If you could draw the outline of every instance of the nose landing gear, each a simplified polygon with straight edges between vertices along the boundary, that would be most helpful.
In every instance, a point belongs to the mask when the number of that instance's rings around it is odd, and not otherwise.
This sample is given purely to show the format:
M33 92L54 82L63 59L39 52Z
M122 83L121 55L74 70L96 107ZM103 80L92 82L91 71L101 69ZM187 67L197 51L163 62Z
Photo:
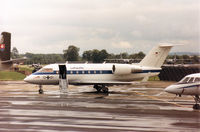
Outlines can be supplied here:
M200 102L200 99L198 95L196 95L194 96L195 104L193 105L193 109L200 109L200 105L197 103Z
M43 94L44 92L42 88L42 85L39 85L39 91L38 89L39 94Z

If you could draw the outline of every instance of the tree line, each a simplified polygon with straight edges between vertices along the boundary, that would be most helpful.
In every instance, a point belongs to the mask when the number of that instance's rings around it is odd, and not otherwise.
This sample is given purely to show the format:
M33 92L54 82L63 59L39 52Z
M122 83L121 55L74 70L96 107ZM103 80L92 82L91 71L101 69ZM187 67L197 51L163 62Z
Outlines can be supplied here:
M101 63L105 61L105 59L131 59L140 60L144 58L145 54L141 51L137 53L129 54L126 52L125 52L118 54L108 53L105 49L99 50L96 49L84 51L82 55L79 54L80 48L77 47L73 45L71 45L65 50L63 50L63 54L35 54L31 53L19 54L19 53L16 47L13 47L11 54L11 56L13 59L17 58L26 57L27 59L25 62L25 64L43 64L58 63L62 63L68 61L70 62L75 61L87 61L93 63ZM186 59L191 58L190 56L186 55L179 56L177 55L176 54L176 59ZM196 62L199 62L199 58L198 56L194 56L193 58L194 58ZM173 55L169 55L168 58L173 59L175 56Z

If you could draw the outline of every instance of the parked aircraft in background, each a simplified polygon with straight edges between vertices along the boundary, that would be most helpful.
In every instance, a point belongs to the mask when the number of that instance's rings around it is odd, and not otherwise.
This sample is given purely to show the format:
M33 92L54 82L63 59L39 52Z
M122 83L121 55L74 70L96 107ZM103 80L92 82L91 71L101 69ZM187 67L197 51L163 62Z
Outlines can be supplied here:
M170 50L173 46L168 44L164 45L159 45L153 48L145 57L140 63L134 64L119 64L113 63L105 64L107 63L99 64L63 64L66 65L67 84L78 85L94 85L94 88L99 92L108 92L108 88L105 86L114 85L126 84L130 84L134 83L132 81L140 80L151 76L155 76L158 75L161 70L161 66L162 66ZM51 64L44 67L38 71L30 75L23 80L29 83L36 84L40 85L39 93L43 93L42 86L43 85L55 85L59 84L59 64Z
M181 97L181 95L190 95L194 96L195 103L193 107L195 109L200 109L200 107L198 103L199 101L200 103L200 97L199 99L200 91L200 73L195 73L197 74L192 74L185 76L182 80L175 84L171 85L166 88L165 89L166 92L178 95Z

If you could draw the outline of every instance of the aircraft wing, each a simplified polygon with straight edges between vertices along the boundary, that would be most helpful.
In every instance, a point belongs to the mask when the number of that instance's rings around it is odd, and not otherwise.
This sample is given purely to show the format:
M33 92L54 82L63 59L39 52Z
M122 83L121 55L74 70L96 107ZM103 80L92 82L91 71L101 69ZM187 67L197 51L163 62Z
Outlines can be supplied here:
M17 58L19 59L14 59L3 61L1 61L2 64L11 63L23 62L24 61L28 59L25 58Z
M70 84L79 85L92 85L96 84L103 85L101 84L108 85L129 85L139 83L137 82L128 82L114 81L80 81L76 80L78 81L69 82Z

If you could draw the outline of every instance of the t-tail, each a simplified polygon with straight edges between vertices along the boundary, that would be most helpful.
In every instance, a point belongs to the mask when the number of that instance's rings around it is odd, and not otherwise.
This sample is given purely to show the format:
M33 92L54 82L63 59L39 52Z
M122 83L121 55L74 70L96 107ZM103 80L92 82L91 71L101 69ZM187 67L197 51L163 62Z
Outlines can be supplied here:
M140 66L151 67L156 68L160 68L163 64L165 60L168 55L169 52L173 46L174 45L167 44L165 45L159 45L153 48L145 57L139 64Z
M0 43L0 59L1 61L5 61L10 60L10 55L11 41L11 33L6 32L2 32L1 34Z

